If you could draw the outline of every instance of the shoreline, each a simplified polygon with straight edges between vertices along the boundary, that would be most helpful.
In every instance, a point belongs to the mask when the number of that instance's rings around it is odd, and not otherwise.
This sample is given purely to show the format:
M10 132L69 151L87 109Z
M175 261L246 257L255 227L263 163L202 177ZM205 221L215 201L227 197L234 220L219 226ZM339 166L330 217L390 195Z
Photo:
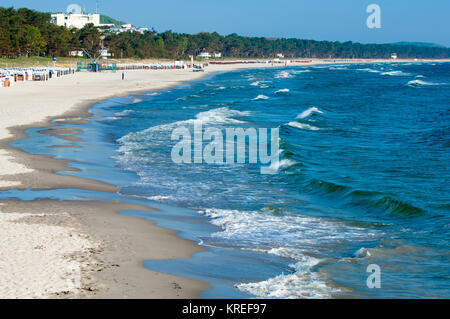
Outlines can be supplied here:
M194 298L209 286L205 283L155 272L145 268L142 263L147 259L187 258L203 249L195 243L178 237L176 231L163 228L137 217L121 215L118 211L129 210L151 210L151 208L123 203L106 203L98 201L85 202L71 201L36 200L28 202L13 200L0 200L0 226L8 227L12 234L28 227L32 233L39 226L42 237L49 243L56 238L69 235L73 239L65 248L64 254L73 256L81 265L82 278L88 278L82 282L82 289L51 291L61 289L61 285L47 286L48 278L41 278L41 286L31 287L34 292L0 290L0 298L73 297L98 298ZM67 100L67 87L59 87L59 81L69 81L71 76L51 82L52 86L47 92L46 101L54 102L49 113L31 114L25 121L21 116L26 109L11 110L11 106L32 102L44 85L26 82L31 98L17 97L17 91L24 88L19 86L3 91L11 103L6 116L0 108L0 150L0 191L11 189L51 189L72 188L115 193L118 187L97 181L73 176L55 174L59 171L77 170L67 166L68 160L56 159L50 156L30 154L8 144L26 137L25 129L59 126L51 121L62 118L77 119L90 117L89 109L96 103L118 96L127 96L139 93L162 90L177 86L188 81L197 80L216 72L226 72L240 69L272 67L271 65L243 65L211 66L203 74L191 73L179 80L186 71L169 70L157 71L127 71L126 75L131 77L132 81L119 82L120 73L104 73L104 85L117 81L97 98L91 92L81 100L74 93L70 101L63 102L62 112L58 113L59 101ZM65 266L63 259L71 258L58 256L57 269ZM60 90L59 97L52 96L50 90L53 86ZM0 286L16 281L0 277ZM49 262L61 251L48 252ZM31 268L21 269L22 274L31 274L35 271ZM82 73L82 80L99 74ZM4 126L9 120L20 124L12 127ZM142 83L148 75L153 75L153 81ZM286 67L314 65L310 64L291 64ZM45 101L40 101L41 110L45 110ZM9 215L16 218L2 220ZM285 65L275 65L274 68L281 68ZM23 244L23 238L16 241ZM115 237L120 232L120 240ZM59 274L64 276L64 269ZM165 78L157 76L162 73ZM123 83L118 88L117 83ZM395 63L402 61L388 61Z
M22 228L35 226L45 230L34 240L35 248L27 247L22 259L0 261L0 265L5 269L5 278L0 277L0 298L175 298L194 298L209 286L205 283L155 272L143 267L143 262L150 258L187 258L202 250L196 244L177 236L178 232L160 227L149 221L144 221L140 218L119 214L124 210L140 210L151 211L153 208L121 203L123 209L119 209L117 203L110 203L105 208L105 203L94 201L87 204L67 201L37 200L28 202L13 200L0 200L0 217L13 216L13 219L0 218L0 226L8 231L2 233L0 241L6 241L9 233L23 232L18 221L39 217L39 222L25 222ZM127 84L121 92L88 100L68 106L66 110L53 115L38 114L46 118L28 124L8 127L7 137L0 140L0 161L6 169L0 170L0 191L11 189L25 190L30 188L39 190L46 189L71 188L105 192L118 192L118 187L94 180L66 175L57 174L58 171L77 171L67 165L69 160L56 159L51 156L31 154L10 145L12 142L26 138L26 129L56 126L52 121L62 118L89 118L91 115L88 110L97 103L117 96L126 96L144 92L162 90L179 85L185 81L174 81L170 84L149 85L136 90ZM20 270L23 283L17 287L18 278L13 275L7 275L8 270L15 270L33 256L37 247L46 247L38 242L52 243L55 237L68 237L74 238L65 248L40 257L47 263L57 264L47 274L45 268L34 267ZM71 261L76 261L79 265L82 279L80 287L67 288L66 282L73 274L66 273ZM54 229L53 221L60 213L66 220L58 225L59 229ZM37 273L41 280L35 287L28 285ZM26 244L27 238L20 238L15 240L22 249ZM10 256L14 253L6 248L1 249L4 256ZM200 74L186 77L190 80L200 78ZM54 271L64 278L53 278ZM90 215L85 212L90 209L95 211ZM120 231L120 240L114 239ZM61 259L60 253L64 255L65 263ZM19 229L11 228L11 222ZM129 71L135 73L142 73L146 72ZM91 76L86 72L83 76Z
M117 209L117 203L110 202L110 207L99 201L91 201L87 206L82 203L70 201L38 200L28 201L7 199L0 201L0 227L9 231L0 234L0 242L8 240L7 235L12 233L17 234L16 243L20 249L27 249L11 260L0 260L0 266L5 270L4 277L0 276L0 298L197 298L200 292L208 289L209 285L203 282L161 273L144 268L143 261L150 259L188 258L203 249L195 243L177 236L179 232L158 226L150 221L142 222L142 218L120 214L120 211L129 210L139 206L122 203L123 209ZM127 75L133 78L132 83L119 82L125 85L121 91L109 94L102 92L97 98L88 97L81 101L72 99L61 111L51 110L50 114L42 112L32 115L34 119L25 124L19 111L14 114L1 114L4 121L0 121L0 186L0 192L11 189L22 190L78 189L114 193L118 191L118 187L95 180L60 174L56 172L78 170L68 166L69 160L57 159L49 155L30 154L9 144L27 138L26 129L55 127L59 124L52 122L61 118L76 122L81 118L88 119L91 115L88 110L97 103L116 97L163 90L178 86L188 81L199 80L212 73L235 70L246 67L213 67L204 73L189 73L176 70L150 71L126 71ZM48 270L41 266L43 274L38 274L38 283L31 287L27 281L36 281L36 267L22 267L20 273L23 283L17 287L18 277L10 274L27 262L44 245L38 244L33 247L27 247L26 231L17 226L36 228L29 230L40 235L33 241L50 243L57 238L70 236L74 240L58 251L42 252L37 262L47 263ZM74 260L80 265L82 287L70 289L66 287L73 274L67 273L67 269ZM5 94L19 99L10 103L17 107L24 102L16 93L24 88L17 86ZM33 99L38 99L43 85L27 83ZM106 84L120 77L120 73L104 73L108 79ZM136 83L149 75L154 79L145 85ZM65 216L55 230L54 221L57 215ZM3 248L2 255L10 257L14 252ZM17 121L20 125L5 126L7 120ZM114 239L114 232L121 230L121 240ZM43 97L47 101L39 101L43 104L53 98L51 94ZM98 75L89 73L81 73L84 78ZM162 83L157 73L164 73L165 79ZM150 207L140 206L139 210L152 211ZM61 90L62 97L65 101L67 91ZM96 212L91 216L85 212L90 209ZM61 80L70 81L71 77L67 76ZM30 222L34 217L38 217L39 221ZM61 278L54 278L55 272ZM105 222L110 227L104 228Z

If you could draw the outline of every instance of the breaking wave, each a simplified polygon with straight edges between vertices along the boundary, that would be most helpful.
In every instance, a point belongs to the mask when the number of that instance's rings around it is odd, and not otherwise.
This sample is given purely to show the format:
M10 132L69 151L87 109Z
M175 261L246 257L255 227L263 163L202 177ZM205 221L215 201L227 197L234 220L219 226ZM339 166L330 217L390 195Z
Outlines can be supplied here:
M295 121L293 121L286 124L289 126L303 130L317 131L322 129L319 128L308 124L307 124Z
M260 297L277 298L329 298L334 293L339 292L339 289L328 285L326 276L313 268L324 259L311 256L304 252L314 247L321 244L339 241L363 241L371 237L376 238L380 235L379 231L345 225L341 222L337 222L321 218L281 213L275 209L268 207L258 211L249 211L218 209L208 209L198 212L209 218L211 224L221 227L221 231L211 234L211 241L225 242L229 245L244 249L250 249L263 252L292 260L291 273L287 274L281 274L275 277L259 282L240 283L235 286L240 290Z
M260 100L266 100L270 98L264 95L259 95L251 100L255 101Z
M303 119L310 116L311 114L315 113L319 113L323 114L323 112L316 107L311 107L300 114L295 118L298 119Z
M284 89L280 89L276 91L275 90L275 94L286 93L288 93L290 90L286 88Z
M223 124L230 123L232 124L245 123L244 121L233 118L236 117L244 117L249 116L252 112L234 110L227 107L222 107L220 108L214 109L199 113L192 119L154 126L138 132L130 133L119 139L118 142L125 143L134 139L137 137L144 136L150 132L157 131L165 131L170 130L182 125L192 125L198 123L200 123L204 125L209 124Z
M422 81L424 80L414 79L416 80L409 81L407 84L407 86L413 87L417 87L432 86L442 85L442 83L437 83Z
M382 75L397 76L409 76L410 74L411 73L406 73L402 71L391 71L387 72L383 72L381 73Z
M294 75L287 71L282 71L278 73L274 76L274 78L279 79L283 79L290 78L294 77Z

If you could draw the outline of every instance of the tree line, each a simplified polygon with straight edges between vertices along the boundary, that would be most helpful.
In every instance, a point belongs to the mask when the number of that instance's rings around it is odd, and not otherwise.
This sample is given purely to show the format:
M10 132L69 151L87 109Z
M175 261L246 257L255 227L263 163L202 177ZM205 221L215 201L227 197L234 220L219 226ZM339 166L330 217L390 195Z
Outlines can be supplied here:
M450 48L418 46L413 45L367 44L348 42L317 41L291 38L287 39L269 39L261 37L245 37L234 34L224 36L215 32L194 34L176 33L169 31L159 33L153 30L142 33L136 32L126 32L119 34L114 34L90 24L81 29L63 27L52 24L50 13L43 13L24 8L18 9L0 7L0 56L6 57L29 56L69 56L71 51L78 51L84 48L91 52L96 51L101 43L113 53L115 58L185 58L191 55L196 55L203 49L213 52L221 52L224 57L241 58L270 58L281 52L286 57L323 58L390 58L391 53L397 53L399 58L450 58Z

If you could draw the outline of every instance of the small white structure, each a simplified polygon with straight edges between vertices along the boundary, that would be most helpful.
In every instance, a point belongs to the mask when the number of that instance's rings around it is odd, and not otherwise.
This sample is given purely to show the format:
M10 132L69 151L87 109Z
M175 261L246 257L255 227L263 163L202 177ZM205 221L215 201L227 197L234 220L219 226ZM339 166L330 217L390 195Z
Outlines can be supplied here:
M276 56L278 58L284 58L284 55L281 53L277 53Z
M83 57L84 55L83 51L74 50L76 51L70 51L69 54L71 57Z
M198 57L203 59L207 59L211 58L211 54L204 48L200 54L198 54Z
M392 53L391 55L391 59L398 59L397 53Z
M109 51L109 50L105 48L104 48L100 50L99 51L100 57L103 59L107 59L107 58L112 56L111 52L110 54Z
M214 58L221 58L222 56L221 52L216 52L213 54Z

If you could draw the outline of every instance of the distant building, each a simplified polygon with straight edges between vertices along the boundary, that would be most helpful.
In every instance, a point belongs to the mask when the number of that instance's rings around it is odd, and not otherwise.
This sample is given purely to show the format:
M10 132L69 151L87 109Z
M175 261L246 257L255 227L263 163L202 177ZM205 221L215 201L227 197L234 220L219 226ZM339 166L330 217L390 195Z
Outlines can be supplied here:
M221 52L216 52L213 54L214 58L221 58L222 56Z
M52 23L59 26L64 26L68 28L74 27L79 29L83 28L87 24L94 24L94 26L102 26L100 23L100 14L95 14L73 13L56 13L51 15Z
M200 54L198 54L199 59L200 58L207 59L211 58L211 54L204 48Z
M99 50L100 57L103 59L109 59L107 58L112 56L112 55L107 48L102 48L104 49Z
M398 59L397 53L392 53L391 55L391 59Z
M277 58L284 58L284 55L282 53L278 53L276 54Z
M83 57L84 55L83 51L79 51L78 50L74 51L70 51L69 53L71 57Z
M97 13L93 14L86 14L78 5L72 4L67 9L67 13L57 13L51 14L51 22L56 25L60 26L64 26L68 28L74 27L79 29L83 28L86 24L92 24L96 27L100 27L105 30L114 33L118 34L124 32L138 32L143 33L149 30L146 28L138 28L130 24L124 24L120 26L117 26L113 24L101 24L101 15Z
M109 28L109 31L113 33L119 34L125 32L138 32L143 33L148 31L148 28L138 28L130 24L125 24L119 27L113 26Z

